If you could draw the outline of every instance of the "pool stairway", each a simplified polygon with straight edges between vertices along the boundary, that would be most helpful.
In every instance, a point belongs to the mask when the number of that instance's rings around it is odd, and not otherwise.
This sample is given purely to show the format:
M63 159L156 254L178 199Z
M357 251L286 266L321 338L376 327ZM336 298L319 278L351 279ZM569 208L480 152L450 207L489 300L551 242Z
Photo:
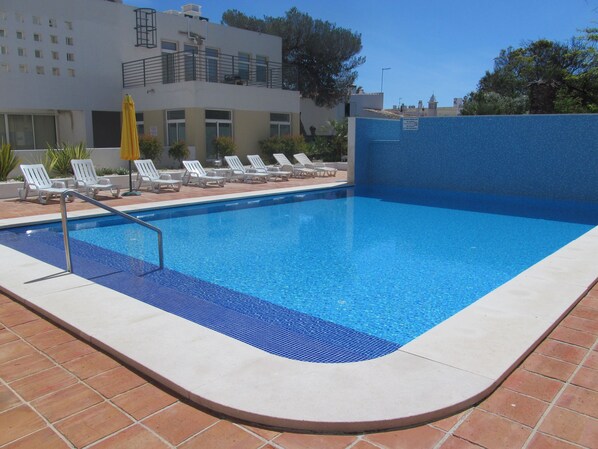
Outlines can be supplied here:
M297 360L322 363L335 363L354 362L376 358L396 351L400 345L317 318L273 304L255 297L184 275L175 271L164 268L77 240L72 238L71 252L75 274L201 325L276 355ZM0 232L0 243L65 270L64 244L61 232L38 230L29 233L9 231Z

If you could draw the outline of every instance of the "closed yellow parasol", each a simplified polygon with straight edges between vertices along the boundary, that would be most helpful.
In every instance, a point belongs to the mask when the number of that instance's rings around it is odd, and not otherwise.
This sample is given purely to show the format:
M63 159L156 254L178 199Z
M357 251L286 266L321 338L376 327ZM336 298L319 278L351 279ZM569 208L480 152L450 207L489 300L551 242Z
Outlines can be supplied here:
M136 160L140 158L139 141L136 123L135 105L131 96L126 94L123 100L122 109L122 119L121 142L120 158L129 161L129 192L124 192L122 196L139 195L140 193L133 190L132 186L131 161Z

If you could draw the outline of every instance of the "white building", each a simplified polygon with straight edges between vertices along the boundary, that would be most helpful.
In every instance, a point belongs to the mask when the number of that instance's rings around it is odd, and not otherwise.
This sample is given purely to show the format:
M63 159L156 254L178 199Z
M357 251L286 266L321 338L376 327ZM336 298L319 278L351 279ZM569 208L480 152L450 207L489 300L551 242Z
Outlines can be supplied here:
M196 157L203 161L214 158L211 141L217 135L233 135L240 155L259 151L258 142L274 134L283 133L299 134L299 92L283 89L282 40L277 37L229 27L204 20L198 5L186 5L185 14L161 13L149 8L139 8L104 0L0 0L0 140L8 141L16 149L46 148L47 144L86 142L88 147L118 147L120 143L120 113L123 94L130 93L135 101L140 131L157 136L167 147L179 139L196 148Z

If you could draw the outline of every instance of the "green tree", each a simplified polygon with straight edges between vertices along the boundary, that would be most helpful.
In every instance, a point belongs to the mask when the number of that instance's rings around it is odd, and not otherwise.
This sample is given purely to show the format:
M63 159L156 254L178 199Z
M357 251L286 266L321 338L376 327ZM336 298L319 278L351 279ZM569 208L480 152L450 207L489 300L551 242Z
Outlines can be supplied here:
M501 51L495 62L493 72L487 71L479 82L477 90L466 96L462 113L466 115L545 113L598 112L598 59L596 55L596 33L589 29L583 38L574 38L568 43L560 43L542 39L529 43L518 49L509 48Z
M365 62L365 57L356 55L362 50L361 35L326 21L315 19L293 7L282 17L274 17L266 16L262 19L248 16L236 10L227 10L222 17L222 23L234 27L280 36L282 40L283 63L298 68L298 89L304 97L311 98L320 106L333 106L345 100L351 85L353 85L357 77L356 68Z

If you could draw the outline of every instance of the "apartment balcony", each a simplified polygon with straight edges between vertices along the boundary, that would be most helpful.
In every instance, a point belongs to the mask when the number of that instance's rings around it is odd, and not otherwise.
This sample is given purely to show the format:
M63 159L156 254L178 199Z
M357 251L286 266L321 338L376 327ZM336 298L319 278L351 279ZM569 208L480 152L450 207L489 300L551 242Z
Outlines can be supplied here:
M244 58L239 56L220 54L216 55L202 51L183 51L122 63L122 70L123 88L143 87L158 84L168 84L189 81L198 81L247 86L255 86L273 89L298 90L297 69L293 67L262 60Z

